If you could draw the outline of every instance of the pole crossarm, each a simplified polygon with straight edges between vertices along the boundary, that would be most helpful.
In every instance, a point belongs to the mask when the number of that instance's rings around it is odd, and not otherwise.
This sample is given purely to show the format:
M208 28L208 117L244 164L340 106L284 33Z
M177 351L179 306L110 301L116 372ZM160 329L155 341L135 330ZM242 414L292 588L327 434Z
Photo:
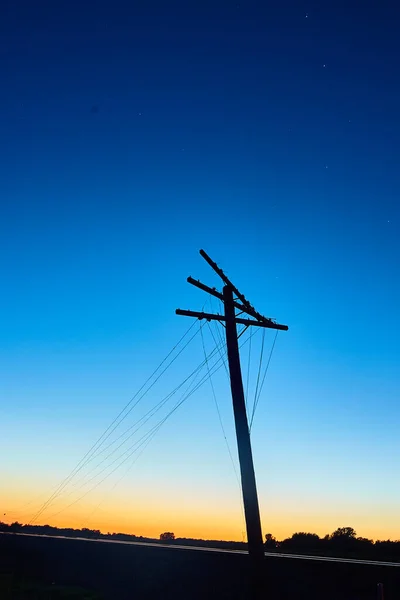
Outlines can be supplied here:
M200 320L205 319L208 321L215 320L223 322L226 321L225 316L202 312L198 312L189 310L176 309L176 314L182 316L188 316L197 318ZM250 326L257 326L267 328L277 329L286 331L289 328L285 325L282 325L271 322L272 323L266 322L258 321L247 319L235 318L235 323Z
M219 292L214 288L211 288L198 280L193 279L192 277L188 277L187 282L196 287L210 294L217 298L223 302L223 294ZM241 311L247 313L246 307L238 302L234 302L234 306Z
M240 310L253 317L259 322L270 323L270 328L274 328L272 325L275 321L273 319L265 317L258 312L254 308L251 304L245 297L236 287L230 280L222 270L218 266L208 255L205 251L201 249L200 254L212 268L222 280L225 284L229 286L237 297L242 303ZM235 307L239 308L238 302L234 302ZM282 329L284 326L280 326L275 329ZM287 330L287 328L283 330Z
M288 327L284 325L278 324L272 319L264 317L254 310L249 310L248 307L235 301L233 303L235 308L245 313L255 317L258 325L264 324L263 326L271 329L288 330ZM198 280L193 279L192 277L188 277L187 282L196 287L204 291L217 298L223 302L223 295L214 288L209 287Z
M193 279L192 277L188 277L187 282L196 287L212 295L222 301L223 301L223 295L214 288L211 288L198 280Z

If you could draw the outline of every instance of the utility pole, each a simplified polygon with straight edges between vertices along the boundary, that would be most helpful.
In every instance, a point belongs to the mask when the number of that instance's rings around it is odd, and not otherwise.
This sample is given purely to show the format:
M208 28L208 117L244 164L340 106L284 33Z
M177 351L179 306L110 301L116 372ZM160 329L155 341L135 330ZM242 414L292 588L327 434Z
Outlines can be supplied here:
M259 558L264 556L264 550L255 475L247 416L241 370L237 331L235 320L235 312L233 292L230 286L226 285L223 289L225 315L227 350L236 432L242 484L242 491L244 504L249 553Z
M222 280L224 284L223 293L218 292L215 288L211 288L190 277L186 280L191 284L221 300L224 306L224 315L177 309L175 314L203 319L220 321L225 327L228 359L236 434L241 475L242 491L245 514L249 554L252 559L253 565L257 565L256 571L260 574L260 566L264 557L264 549L258 500L249 429L245 403L238 342L237 324L262 327L278 330L288 330L287 326L276 323L273 319L267 318L258 313L246 298L238 290L219 267L204 251L200 250L202 256ZM235 309L253 318L247 319L238 317Z

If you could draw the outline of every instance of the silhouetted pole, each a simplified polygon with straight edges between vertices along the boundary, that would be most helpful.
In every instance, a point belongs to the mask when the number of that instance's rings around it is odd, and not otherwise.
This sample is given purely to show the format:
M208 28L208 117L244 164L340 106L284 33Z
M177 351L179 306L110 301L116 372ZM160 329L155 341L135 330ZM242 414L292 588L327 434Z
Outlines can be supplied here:
M253 326L286 331L288 327L260 314L234 285L220 268L204 251L200 250L201 255L223 281L225 285L222 293L190 277L186 280L191 284L217 298L224 304L224 315L178 309L175 314L220 322L225 326L230 377L241 477L248 543L248 548L252 566L252 598L264 598L262 593L263 583L264 551L255 476L245 402L239 352L237 329L238 324L244 325L246 329ZM242 318L243 313L253 318L252 319ZM235 309L240 312L236 317Z
M253 461L249 429L246 410L239 351L235 314L233 289L227 284L223 289L224 307L226 331L227 350L234 415L242 485L242 490L246 523L249 554L256 559L262 559L264 555L264 550L256 482Z

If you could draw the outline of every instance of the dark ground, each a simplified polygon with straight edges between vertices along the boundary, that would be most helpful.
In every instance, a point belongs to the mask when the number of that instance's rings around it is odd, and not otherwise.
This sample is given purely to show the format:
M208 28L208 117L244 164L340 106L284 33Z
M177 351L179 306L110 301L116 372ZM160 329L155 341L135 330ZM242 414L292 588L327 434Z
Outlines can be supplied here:
M225 599L240 600L248 598L248 556L163 548L144 547L69 539L57 539L11 535L0 535L0 599L45 599L66 598L87 599L102 598L106 600L165 599L183 600L195 599ZM329 563L277 558L265 558L265 574L268 580L268 598L275 600L377 600L376 589L378 581L385 584L385 600L400 600L400 568ZM14 579L14 592L7 594L7 585ZM21 591L21 582L25 587L35 585L35 591Z

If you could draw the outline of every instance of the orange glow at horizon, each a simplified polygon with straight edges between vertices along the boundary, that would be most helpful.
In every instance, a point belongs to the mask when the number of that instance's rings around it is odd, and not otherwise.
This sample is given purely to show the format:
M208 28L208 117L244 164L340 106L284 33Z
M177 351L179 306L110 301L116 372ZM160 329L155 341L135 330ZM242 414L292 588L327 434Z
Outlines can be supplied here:
M173 531L177 537L199 539L242 541L245 537L245 526L243 518L238 511L229 506L223 510L205 510L201 504L182 510L167 504L151 508L143 501L131 507L127 500L100 505L96 503L82 503L58 514L56 504L45 511L34 523L41 525L48 524L52 526L79 529L86 527L99 530L103 533L123 533L152 538L158 538L163 531ZM375 524L371 514L364 512L352 513L337 510L335 514L310 511L306 514L299 514L287 507L274 507L262 513L263 533L271 532L279 541L299 531L313 532L323 536L341 526L353 526L359 535L373 539L400 539L400 528L392 525L397 522L392 512L386 511L384 518L380 515L379 522ZM2 520L8 523L15 521L28 523L44 501L23 504L20 500L23 496L17 493L11 493L4 499Z

